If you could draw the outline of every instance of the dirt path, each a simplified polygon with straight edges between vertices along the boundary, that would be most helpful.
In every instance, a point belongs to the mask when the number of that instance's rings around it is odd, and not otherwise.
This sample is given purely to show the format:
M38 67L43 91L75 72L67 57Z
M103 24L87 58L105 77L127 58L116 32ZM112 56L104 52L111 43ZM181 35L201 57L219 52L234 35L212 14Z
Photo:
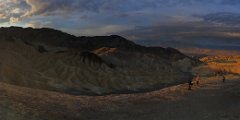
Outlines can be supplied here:
M200 87L194 86L192 91L187 90L187 84L178 85L152 92L144 93L119 95L97 96L99 97L87 96L75 96L53 92L32 89L0 83L0 119L11 120L11 119L20 120L73 120L77 119L86 120L240 120L240 77L238 76L228 75L226 83L222 83L218 77L203 78Z

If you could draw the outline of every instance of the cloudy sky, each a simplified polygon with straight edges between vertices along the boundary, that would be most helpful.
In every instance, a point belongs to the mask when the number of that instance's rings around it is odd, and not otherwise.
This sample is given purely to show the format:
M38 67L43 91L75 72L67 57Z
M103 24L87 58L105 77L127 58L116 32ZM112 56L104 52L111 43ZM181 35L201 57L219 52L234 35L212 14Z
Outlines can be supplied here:
M223 49L240 49L240 0L0 0L0 26L11 26L32 27L36 28L47 27L58 29L79 36L85 35L89 36L96 35L103 35L118 34L136 42L147 45L162 46L185 47L201 47Z

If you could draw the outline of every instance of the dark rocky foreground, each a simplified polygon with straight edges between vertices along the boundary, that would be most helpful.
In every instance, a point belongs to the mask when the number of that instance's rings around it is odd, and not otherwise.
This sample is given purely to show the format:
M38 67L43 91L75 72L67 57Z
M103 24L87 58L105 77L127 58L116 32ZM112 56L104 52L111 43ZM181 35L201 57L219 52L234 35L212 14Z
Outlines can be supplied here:
M0 84L0 118L6 120L70 120L103 120L107 119L111 120L115 119L120 120L134 120L132 119L145 120L147 119L152 120L158 119L171 120L178 120L182 119L187 120L218 120L222 119L239 120L239 111L240 105L238 101L240 100L239 91L239 81L240 77L235 75L227 75L227 82L223 84L219 78L220 77L205 77L203 78L200 86L194 86L192 91L187 91L187 84L183 84L166 88L164 89L146 93L130 94L99 96L76 96L42 90L38 90L1 83Z

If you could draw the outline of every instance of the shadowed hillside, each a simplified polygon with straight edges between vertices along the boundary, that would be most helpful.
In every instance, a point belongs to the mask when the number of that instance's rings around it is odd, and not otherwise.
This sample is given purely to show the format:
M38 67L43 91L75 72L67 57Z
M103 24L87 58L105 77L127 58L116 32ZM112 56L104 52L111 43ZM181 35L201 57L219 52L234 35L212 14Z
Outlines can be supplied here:
M174 59L177 60L185 58L186 56L176 50L172 48L151 47L147 47L136 44L120 36L115 35L107 36L84 37L86 36L77 37L57 30L46 28L38 29L28 28L12 27L8 27L10 28L0 28L0 40L13 41L21 41L31 46L45 48L46 50L53 51L53 47L72 49L82 49L91 51L102 47L109 47L116 48L127 51L149 53L159 55L166 58L170 59Z
M88 37L77 37L52 29L40 29L9 27L11 28L0 28L0 81L7 83L28 87L61 92L80 95L83 94L96 95L115 93L138 92L158 89L169 85L186 82L193 77L188 71L199 62L193 60L172 48L148 47L141 46L116 35L110 36Z

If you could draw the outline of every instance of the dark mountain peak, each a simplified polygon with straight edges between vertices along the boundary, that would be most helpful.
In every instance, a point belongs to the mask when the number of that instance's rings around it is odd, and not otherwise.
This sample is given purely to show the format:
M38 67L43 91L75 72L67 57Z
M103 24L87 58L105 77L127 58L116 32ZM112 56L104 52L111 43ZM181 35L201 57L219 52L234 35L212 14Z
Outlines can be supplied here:
M132 47L136 46L136 44L122 37L117 35L105 36L91 36L93 37L87 36L83 36L77 37L73 35L57 30L50 28L42 28L38 29L32 28L24 28L12 26L13 27L6 27L0 28L0 31L1 39L5 39L10 37L19 39L25 42L32 44L37 43L41 43L47 45L65 47L76 48L80 47L81 48L89 49L93 49L101 47L114 47L121 48Z
M18 31L19 32L24 31L22 32L30 31L34 32L38 31L39 33L39 31L46 32L51 32L65 34L69 34L64 32L63 32L59 30L51 28L35 28L29 27L25 28L16 26L11 26L9 27L1 27L0 30L2 31L6 30L5 31L7 30L12 31Z
M123 37L118 35L110 35L110 37L117 39L125 39L125 40L127 39Z
M82 42L90 48L88 49L95 49L103 47L110 47L126 49L127 48L133 48L137 46L139 46L133 42L126 39L120 36L114 35L110 35L112 36L100 36L86 37L80 36L82 37L78 37L78 41L76 41L80 43Z
M136 44L133 42L123 37L117 35L103 36L92 36L94 37L87 36L83 36L77 37L73 35L57 30L49 28L44 28L36 29L32 28L10 27L6 27L4 28L0 28L0 40L7 40L11 39L11 41L18 40L20 40L29 45L33 45L34 47L39 48L39 46L44 46L63 47L71 49L82 49L92 51L103 47L116 48L120 50L123 50L131 52L137 52L154 54L163 57L167 59L171 58L177 59L181 59L185 57L187 57L178 51L172 48L151 47L147 47Z
M61 31L49 28L43 28L39 29L31 28L11 27L3 27L5 28L0 28L0 40L4 40L10 36L11 38L15 38L16 39L21 40L26 43L33 44L39 44L39 43L47 45L56 46L64 46L64 45L68 40L72 40L76 39L76 37L67 33L65 33Z

